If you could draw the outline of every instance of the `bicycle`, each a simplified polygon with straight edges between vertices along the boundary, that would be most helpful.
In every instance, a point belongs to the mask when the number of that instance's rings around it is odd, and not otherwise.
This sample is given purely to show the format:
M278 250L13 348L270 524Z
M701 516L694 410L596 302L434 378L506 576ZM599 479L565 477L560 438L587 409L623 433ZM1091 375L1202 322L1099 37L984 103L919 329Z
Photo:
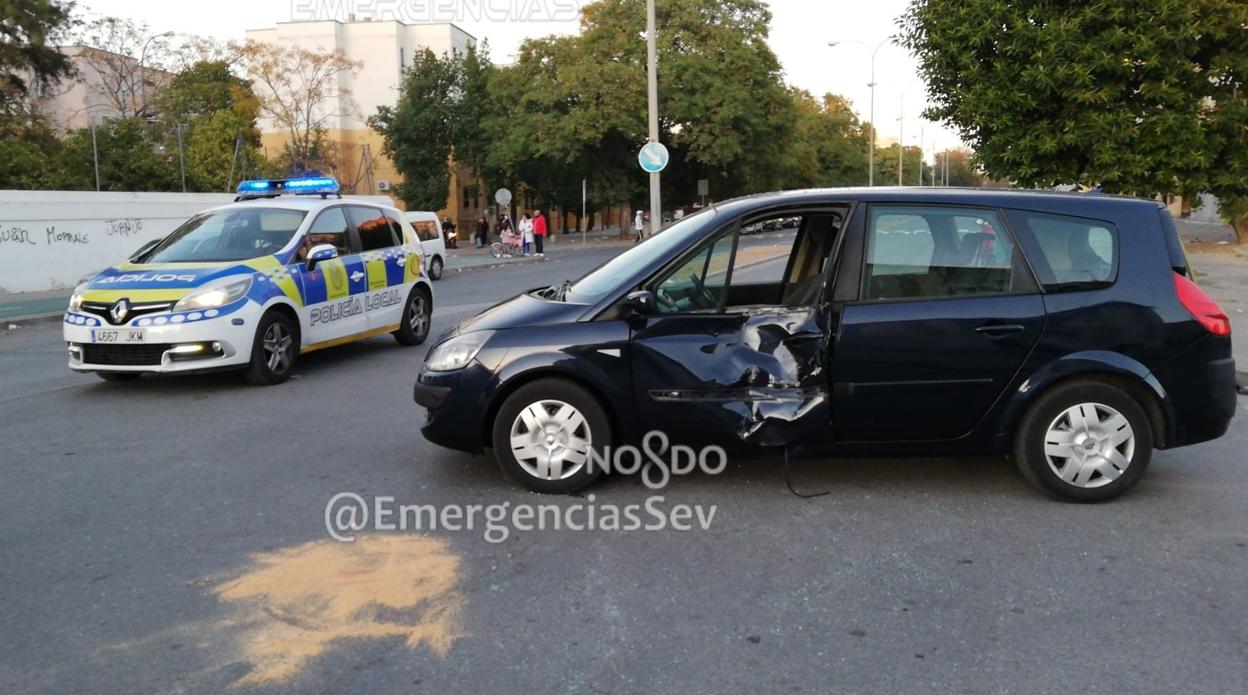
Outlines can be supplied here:
M518 236L510 240L505 237L503 241L496 241L490 245L490 251L492 256L497 259L505 256L522 255L523 248Z

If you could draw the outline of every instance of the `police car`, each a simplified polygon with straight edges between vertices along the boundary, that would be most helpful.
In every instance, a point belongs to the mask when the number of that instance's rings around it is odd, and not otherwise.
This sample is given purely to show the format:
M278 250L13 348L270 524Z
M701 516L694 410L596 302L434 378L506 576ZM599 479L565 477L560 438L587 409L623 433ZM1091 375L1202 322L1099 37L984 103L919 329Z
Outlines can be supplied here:
M145 373L177 373L224 369L245 369L249 382L272 385L289 379L300 354L390 332L402 345L418 345L428 338L433 303L431 284L424 270L419 240L397 210L361 200L342 199L334 178L300 179L246 181L239 185L237 202L196 215L164 238L144 246L126 262L113 266L84 282L75 290L64 318L64 339L68 344L70 368L114 381L134 379Z

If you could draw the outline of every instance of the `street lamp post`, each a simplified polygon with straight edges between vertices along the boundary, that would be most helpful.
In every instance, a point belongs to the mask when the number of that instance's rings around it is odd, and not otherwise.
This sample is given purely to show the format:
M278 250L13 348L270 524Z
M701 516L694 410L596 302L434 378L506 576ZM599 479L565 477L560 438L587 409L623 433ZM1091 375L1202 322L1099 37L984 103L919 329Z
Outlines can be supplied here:
M163 33L151 36L143 44L139 55L138 66L138 78L140 82L140 92L139 97L140 103L136 109L137 112L141 109L145 112L147 108L146 95L147 78L145 73L146 63L146 55L151 43L156 40L169 37L175 35L171 30ZM142 113L135 113L141 117L146 114Z
M889 43L891 39L885 39L873 48L867 43L856 40L830 42L828 47L835 47L839 45L852 44L861 45L869 51L871 56L870 79L868 85L870 89L870 105L869 118L871 125L871 130L869 134L869 144L868 157L869 175L868 186L874 186L874 171L875 135L876 129L874 108L875 102L876 72L876 57L880 48Z
M657 80L657 64L656 17L655 0L647 0L647 48L648 70L648 102L649 142L659 143L658 91ZM659 173L651 173L650 178L650 199L651 217L650 234L655 234L662 226L661 180Z

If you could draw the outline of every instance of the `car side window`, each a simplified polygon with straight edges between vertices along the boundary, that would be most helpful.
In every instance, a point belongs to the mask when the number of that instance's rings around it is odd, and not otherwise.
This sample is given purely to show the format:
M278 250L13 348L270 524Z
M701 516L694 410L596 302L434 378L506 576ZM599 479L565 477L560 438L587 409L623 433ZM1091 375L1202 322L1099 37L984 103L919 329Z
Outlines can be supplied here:
M1002 294L1010 292L1012 284L1014 245L994 211L920 206L878 206L871 209L868 228L864 300L920 299Z
M1114 281L1118 234L1115 226L1107 222L1068 216L1018 211L1010 212L1042 287L1048 292L1085 289L1110 284Z
M349 206L348 211L349 220L355 227L358 233L362 252L372 251L397 246L394 231L384 215L379 209L359 206Z
M717 311L722 302L732 261L735 233L730 229L711 243L704 245L702 249L671 272L655 287L656 309L659 313L684 313Z
M340 256L350 254L350 245L347 220L341 207L335 207L322 211L313 222L306 235L297 255L300 261L306 260L308 252L317 245L328 244L336 248Z
M392 215L386 214L385 217L387 222L392 230L394 238L399 245L406 243L406 241L402 223Z
M436 241L439 237L439 229L437 223L430 221L412 221L410 223L416 233L419 240L423 242L430 241Z

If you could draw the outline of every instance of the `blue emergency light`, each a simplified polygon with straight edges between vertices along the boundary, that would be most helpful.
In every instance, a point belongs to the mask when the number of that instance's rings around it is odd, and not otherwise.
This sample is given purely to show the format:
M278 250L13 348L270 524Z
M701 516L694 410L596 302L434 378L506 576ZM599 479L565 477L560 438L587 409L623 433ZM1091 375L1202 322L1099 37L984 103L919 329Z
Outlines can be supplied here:
M248 180L240 183L237 190L239 196L273 196L288 193L298 195L318 195L325 196L339 194L340 186L337 180L331 177L310 177L312 178L272 180Z

